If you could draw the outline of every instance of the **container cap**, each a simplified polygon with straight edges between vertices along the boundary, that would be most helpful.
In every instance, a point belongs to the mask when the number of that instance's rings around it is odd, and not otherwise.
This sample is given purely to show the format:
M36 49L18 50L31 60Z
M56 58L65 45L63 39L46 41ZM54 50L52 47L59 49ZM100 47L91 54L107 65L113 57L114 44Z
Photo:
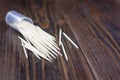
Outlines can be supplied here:
M24 20L29 22L33 24L33 23L32 19L21 14L13 10L11 11L10 11L6 14L5 18L5 22L10 26L16 30L19 31L18 24L20 22Z

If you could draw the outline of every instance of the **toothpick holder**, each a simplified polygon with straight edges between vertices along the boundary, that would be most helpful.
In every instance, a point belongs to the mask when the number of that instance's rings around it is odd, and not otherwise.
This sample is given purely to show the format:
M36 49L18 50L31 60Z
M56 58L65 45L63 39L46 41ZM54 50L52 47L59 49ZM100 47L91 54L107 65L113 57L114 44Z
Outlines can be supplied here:
M19 31L18 24L20 22L24 20L29 22L33 24L33 23L32 19L21 14L13 10L11 11L10 11L6 14L5 18L5 22L10 26L16 30Z

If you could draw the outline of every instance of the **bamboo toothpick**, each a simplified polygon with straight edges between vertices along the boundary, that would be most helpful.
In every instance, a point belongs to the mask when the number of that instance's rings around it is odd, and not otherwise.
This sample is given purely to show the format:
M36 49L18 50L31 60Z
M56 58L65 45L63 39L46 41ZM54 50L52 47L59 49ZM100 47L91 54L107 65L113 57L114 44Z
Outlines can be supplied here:
M24 46L23 46L23 50L26 57L28 59L27 51L26 50ZM23 44L23 42L21 40L22 46Z
M63 35L64 36L66 36L64 37L68 39L67 40L71 42L78 50L80 48L69 38L71 37L68 37L66 33L62 32L62 29L60 27L59 32L59 46L63 47L62 48L62 50L64 54L66 60L68 61L68 57L64 46L62 40L62 33Z
M62 29L60 27L59 34L59 47L61 45L61 41Z
M74 46L78 49L80 48L68 37L66 33L63 32L63 34Z
M64 45L63 44L61 38L62 40L62 29L60 27L59 34L59 46L63 47L62 48L62 50L64 54L66 60L68 61L68 57L66 52L65 49Z
M64 46L62 42L61 41L61 45L64 55L66 60L68 61L68 57Z

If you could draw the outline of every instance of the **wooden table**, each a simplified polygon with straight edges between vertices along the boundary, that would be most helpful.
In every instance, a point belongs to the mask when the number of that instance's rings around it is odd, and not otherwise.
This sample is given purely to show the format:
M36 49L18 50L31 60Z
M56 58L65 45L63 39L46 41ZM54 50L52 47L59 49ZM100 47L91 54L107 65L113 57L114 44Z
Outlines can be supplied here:
M1 0L0 3L0 80L120 80L120 11L119 6L120 8L119 0L93 0L42 0L44 1L38 0ZM65 60L64 56L61 57L59 56L51 63L43 59L41 60L37 59L32 53L33 52L28 51L29 59L26 59L22 48L20 40L18 39L18 35L20 36L22 35L7 25L4 20L6 13L11 10L15 10L33 19L34 22L49 33L56 37L58 44L58 32L60 27L62 28L64 32L68 34L72 39L79 47L79 50L74 47L69 41L63 37L63 42L65 46L69 60L70 61Z

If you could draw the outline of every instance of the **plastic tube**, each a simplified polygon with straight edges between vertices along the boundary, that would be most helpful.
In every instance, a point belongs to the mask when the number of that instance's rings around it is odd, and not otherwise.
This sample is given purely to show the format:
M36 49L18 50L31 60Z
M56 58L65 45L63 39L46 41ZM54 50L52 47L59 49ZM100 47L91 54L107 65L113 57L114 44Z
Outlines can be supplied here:
M5 22L10 26L16 30L19 31L18 24L20 22L24 20L29 22L33 24L33 23L32 19L21 14L13 10L12 10L8 12L5 17Z

